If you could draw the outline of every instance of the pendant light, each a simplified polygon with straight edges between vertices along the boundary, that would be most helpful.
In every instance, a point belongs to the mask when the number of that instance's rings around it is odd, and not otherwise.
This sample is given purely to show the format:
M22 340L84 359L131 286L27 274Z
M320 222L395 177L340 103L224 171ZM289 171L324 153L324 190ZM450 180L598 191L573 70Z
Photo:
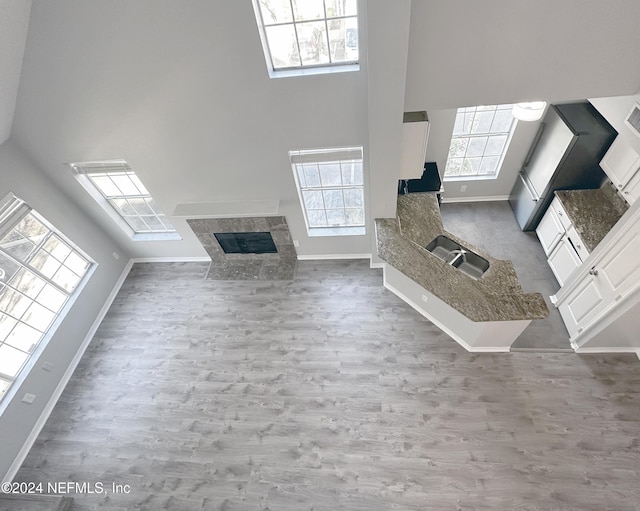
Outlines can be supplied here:
M535 121L540 119L546 107L546 102L542 101L538 101L534 102L526 102L518 103L513 106L512 114L514 118L523 121Z

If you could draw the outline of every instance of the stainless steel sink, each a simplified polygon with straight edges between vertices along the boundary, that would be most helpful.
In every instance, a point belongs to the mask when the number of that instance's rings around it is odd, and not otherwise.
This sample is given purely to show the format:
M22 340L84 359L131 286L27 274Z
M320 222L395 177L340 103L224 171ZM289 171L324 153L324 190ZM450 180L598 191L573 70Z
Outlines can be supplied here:
M489 262L482 257L468 250L446 236L440 234L426 246L427 250L446 263L458 269L467 275L475 279L479 278L486 272L489 267Z

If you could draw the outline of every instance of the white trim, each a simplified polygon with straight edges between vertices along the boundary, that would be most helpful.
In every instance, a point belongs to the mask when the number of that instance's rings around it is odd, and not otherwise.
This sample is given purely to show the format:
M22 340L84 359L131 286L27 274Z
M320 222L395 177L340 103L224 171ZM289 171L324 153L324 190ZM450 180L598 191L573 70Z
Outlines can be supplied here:
M366 226L361 226L328 227L322 228L317 227L309 228L307 233L309 237L327 237L350 236L366 236Z
M308 236L366 235L366 225L337 225L322 227L310 225L307 208L303 195L305 191L323 192L329 190L338 190L342 191L350 189L362 192L363 202L362 206L363 222L366 216L364 176L364 153L363 146L352 147L322 148L289 151L289 157L300 206L302 211ZM307 164L318 164L329 162L337 162L342 169L342 163L354 164L359 163L362 168L362 184L323 185L312 187L302 184L299 179L298 166L303 165L302 160L305 160ZM347 159L334 159L335 156L347 155ZM325 202L321 208L325 213L325 221L327 208ZM359 152L360 157L355 159L354 151ZM343 205L341 209L346 211L347 207ZM345 222L348 220L345 215Z
M315 255L298 255L297 258L299 260L338 260L342 259L346 260L361 259L371 259L371 254L319 254Z
M180 241L183 239L180 234L176 231L172 232L145 233L135 233L131 236L131 240L135 242L156 241Z
M128 275L133 265L133 260L129 260L123 270L102 307L79 348L56 387L52 395L32 429L27 438L2 481L11 481L13 480L48 419L75 370L96 332L110 308Z
M183 256L173 257L170 256L166 257L147 257L133 258L130 260L132 263L141 263L158 262L162 263L175 262L211 262L211 258L208 256Z
M307 163L317 163L343 161L363 161L363 146L357 146L355 147L347 147L325 148L301 150L295 150L289 151L290 160L293 165L301 165Z
M383 262L374 262L372 256L370 256L370 268L373 269L383 269L384 271L385 263Z
M469 141L474 138L483 137L487 137L487 140L498 137L507 136L504 147L501 152L499 160L494 173L490 174L481 174L477 173L470 176L466 175L447 175L447 170L450 160L455 159L460 159L460 157L448 154L443 175L443 181L477 181L491 179L497 179L501 170L516 128L518 124L518 120L513 114L513 104L500 104L496 105L487 105L482 107L485 112L493 111L492 123L488 130L472 133L471 130L456 134L454 126L450 142L450 148L454 141L465 139ZM493 120L499 111L503 112L508 110L511 115L511 123L508 131L492 131ZM479 113L480 106L472 106L468 107L461 107L456 110L456 123L459 115L465 116L471 114L472 124L476 124L476 117ZM467 155L468 144L465 148L465 153L461 158L463 162L472 157ZM484 159L486 148L489 144L487 141L481 155Z
M383 281L384 287L393 293L413 308L424 317L452 338L452 339L469 352L500 353L505 353L510 351L511 346L495 347L474 347L470 345L454 332L436 318L428 314L412 300L399 290L388 283L386 277L386 270L383 274ZM387 265L383 264L383 268Z
M292 77L299 76L354 71L360 71L359 61L337 62L326 65L315 66L311 65L304 65L283 69L274 69L271 52L268 41L265 29L265 25L260 7L257 0L252 0L253 4L256 20L261 41L267 69L270 78ZM346 15L338 17L337 19L355 17L357 25L359 26L359 14L354 15ZM360 59L360 31L358 27L358 56ZM325 13L325 17L318 19L318 21L326 21L334 18L327 18ZM296 34L296 42L298 42L298 38Z
M295 69L285 69L277 70L271 69L268 65L269 78L285 78L301 76L307 76L325 74L331 74L349 72L356 72L360 70L360 66L359 63L350 63L346 64L336 64L328 66L314 67L310 67Z
M487 196L465 197L457 197L447 198L444 196L442 196L442 203L454 203L477 202L505 201L509 200L509 195L501 195L499 196Z
M111 202L114 196L107 197L90 176L95 173L107 173L120 172L131 173L142 183L125 160L114 160L112 161L72 163L63 164L70 168L72 174L76 180L104 211L132 241L181 241L182 237L168 220L168 216L159 211L153 212L159 221L161 215L165 220L161 220L165 227L170 226L166 230L153 232L139 232L134 229L125 218L122 211ZM144 189L139 192L146 192L142 197L152 199L150 192L142 185ZM136 214L137 218L142 218L141 214ZM126 195L118 198L127 199Z
M600 354L623 353L635 353L640 360L640 349L636 347L586 347L582 348L578 347L572 342L572 347L577 354Z

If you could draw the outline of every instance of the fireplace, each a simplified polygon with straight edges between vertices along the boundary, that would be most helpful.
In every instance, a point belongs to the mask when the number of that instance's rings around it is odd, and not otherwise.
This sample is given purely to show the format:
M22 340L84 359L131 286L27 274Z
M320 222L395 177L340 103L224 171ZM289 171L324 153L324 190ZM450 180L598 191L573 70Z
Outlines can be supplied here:
M231 233L213 233L225 254L239 253L240 254L254 254L277 253L277 249L270 232L233 232Z
M212 261L207 275L207 279L218 280L290 280L294 278L297 261L297 255L286 220L284 216L265 216L259 217L213 218L187 219L187 222L209 255Z

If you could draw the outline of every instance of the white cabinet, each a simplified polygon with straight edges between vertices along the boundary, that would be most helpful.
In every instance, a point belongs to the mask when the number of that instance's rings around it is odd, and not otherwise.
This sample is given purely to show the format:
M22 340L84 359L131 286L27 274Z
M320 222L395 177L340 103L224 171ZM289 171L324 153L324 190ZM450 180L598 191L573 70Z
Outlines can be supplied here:
M597 320L610 299L607 292L601 288L594 276L589 276L582 280L578 286L571 294L566 301L558 306L559 311L562 317L568 332L572 337L579 333L592 321Z
M552 204L544 215L536 229L536 233L546 255L549 256L560 240L565 232L565 228L560 219L553 206L558 199L554 198Z
M569 332L572 337L580 333L587 328L594 325L606 314L612 311L620 301L635 291L640 285L640 225L635 222L630 222L630 228L607 246L605 251L598 257L592 261L593 265L572 288L568 290L567 294L559 297L557 305Z
M619 137L617 137L599 164L619 191L621 191L628 202L633 203L638 195L638 171L640 167L640 157L632 147L624 140Z
M589 255L589 252L579 235L575 228L571 225L566 232L567 238L574 249L577 253L580 260L582 261L586 260Z
M563 286L564 284L575 270L583 263L571 245L568 238L565 235L557 245L549 257L548 263L560 285Z
M560 200L555 196L550 206L555 212L564 228L564 230L568 230L572 226L572 222L568 216Z
M402 148L400 174L400 179L407 179L420 178L423 172L426 158L426 151L429 132L429 121L428 123L426 112L405 112L402 128Z
M623 189L623 195L625 199L629 204L633 204L637 200L640 198L640 172L636 172L636 173L627 184Z
M559 199L555 197L537 227L536 232L545 253L548 257L547 261L560 285L562 286L589 255L588 251L574 227Z
M610 250L594 268L595 275L602 285L609 289L616 295L614 299L618 299L624 296L640 282L640 228L635 225L635 229L627 236L620 241L614 250Z

